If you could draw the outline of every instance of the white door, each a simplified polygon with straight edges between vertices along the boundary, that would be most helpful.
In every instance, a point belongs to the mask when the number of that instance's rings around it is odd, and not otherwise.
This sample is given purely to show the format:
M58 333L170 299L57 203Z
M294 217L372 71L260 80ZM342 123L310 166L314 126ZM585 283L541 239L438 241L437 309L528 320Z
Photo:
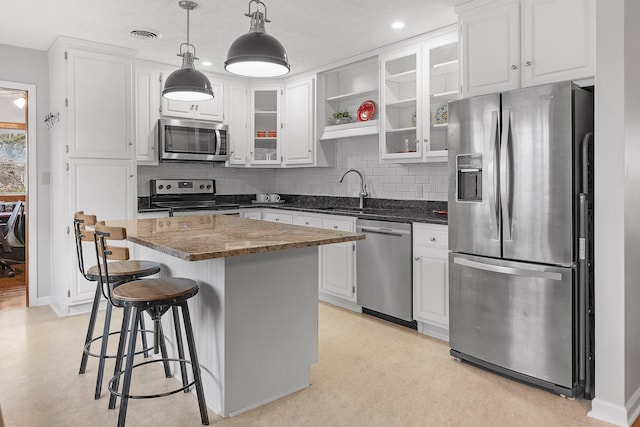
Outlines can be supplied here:
M414 255L414 305L413 310L415 319L429 323L434 323L440 326L448 326L448 267L446 257L446 251L443 251L443 257L437 257L421 255Z
M355 258L355 242L345 242L321 246L321 255L320 290L352 301L356 301L354 276L355 274L354 264Z
M131 159L133 150L132 111L133 98L132 94L133 66L131 57L110 55L71 48L67 50L68 124L69 145L68 152L70 157L96 157L118 159Z
M108 220L129 219L134 217L134 201L135 197L133 167L132 162L128 161L93 159L70 159L69 164L69 210L67 215L70 223L74 212L83 211L87 214L95 214L98 220ZM85 280L79 271L75 254L75 242L72 229L69 237L67 254L74 254L73 256L66 256L71 273L71 283L69 283L68 303L71 304L90 301L93 297L96 284ZM95 264L95 253L92 245L86 245L86 263Z
M595 0L524 0L522 14L522 83L523 87L567 80L573 80L595 76Z
M200 120L219 121L223 121L224 118L223 113L224 97L223 86L212 81L211 84L214 95L213 99L194 103L195 105L194 118Z
M247 164L247 155L249 143L248 130L248 121L249 115L248 108L249 104L247 87L242 86L230 86L228 100L228 128L229 156L228 165L238 165L243 166Z
M467 97L481 94L492 93L519 88L520 84L520 39L519 2L516 0L504 3L497 7L493 3L464 12L460 15L461 35L462 45L463 97Z
M314 119L315 115L314 103L315 99L314 94L315 79L310 78L286 86L284 90L284 126L283 133L284 161L286 165L312 165L314 162L314 154L313 150L315 135Z

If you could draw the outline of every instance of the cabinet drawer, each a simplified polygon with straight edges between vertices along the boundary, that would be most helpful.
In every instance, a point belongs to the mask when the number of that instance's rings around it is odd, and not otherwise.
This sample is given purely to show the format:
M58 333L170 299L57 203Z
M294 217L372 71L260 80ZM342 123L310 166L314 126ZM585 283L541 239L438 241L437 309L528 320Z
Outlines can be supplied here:
M431 246L448 249L448 231L446 226L428 225L418 223L414 223L413 230L413 235L414 245L427 246Z
M296 215L293 221L293 225L299 225L320 228L322 228L323 224L322 217L310 215Z
M267 221L276 222L287 224L292 224L293 222L293 216L292 214L288 214L271 212L265 212L263 216L263 220Z
M343 231L350 232L354 232L354 220L350 219L344 219L332 217L323 217L322 224L322 228L327 229Z

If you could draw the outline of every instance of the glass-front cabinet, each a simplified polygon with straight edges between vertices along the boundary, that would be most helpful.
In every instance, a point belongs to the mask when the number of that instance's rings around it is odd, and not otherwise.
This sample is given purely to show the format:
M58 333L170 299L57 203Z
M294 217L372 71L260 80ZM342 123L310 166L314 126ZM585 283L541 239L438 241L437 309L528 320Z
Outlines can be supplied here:
M447 145L448 101L459 98L457 34L451 33L404 49L380 56L380 87L381 105L380 160L384 162L405 163L416 162L447 162Z
M269 87L267 88L255 88L251 89L251 112L252 116L251 125L251 132L250 163L253 165L279 165L281 161L280 130L280 119L281 87Z

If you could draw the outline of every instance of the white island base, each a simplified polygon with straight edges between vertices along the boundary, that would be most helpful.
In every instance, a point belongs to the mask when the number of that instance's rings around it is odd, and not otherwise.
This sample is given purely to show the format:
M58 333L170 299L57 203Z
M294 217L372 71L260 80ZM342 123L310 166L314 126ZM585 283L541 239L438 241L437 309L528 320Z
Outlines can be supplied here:
M224 417L236 415L310 386L310 366L318 360L318 247L310 247L198 261L187 261L138 244L131 244L136 258L154 260L164 265L160 276L187 277L198 281L201 290L189 302L207 406L216 413ZM165 315L162 322L170 357L176 357L175 334L171 315ZM179 369L174 365L173 374L179 379Z

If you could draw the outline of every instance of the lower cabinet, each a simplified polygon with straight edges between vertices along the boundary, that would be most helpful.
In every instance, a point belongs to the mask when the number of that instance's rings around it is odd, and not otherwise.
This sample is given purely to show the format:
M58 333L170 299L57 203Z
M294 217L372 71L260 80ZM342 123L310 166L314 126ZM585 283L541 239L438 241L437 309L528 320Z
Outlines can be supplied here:
M241 217L249 219L260 220L262 219L262 209L242 209L241 212Z
M449 319L448 259L448 233L447 226L418 223L413 223L413 308L414 318L418 324L418 330L422 333L448 341Z
M356 283L356 245L354 241L319 246L319 299L360 313L361 309L356 303L357 290ZM351 232L355 231L355 218L329 215L271 209L265 209L262 216L263 220L325 229Z

